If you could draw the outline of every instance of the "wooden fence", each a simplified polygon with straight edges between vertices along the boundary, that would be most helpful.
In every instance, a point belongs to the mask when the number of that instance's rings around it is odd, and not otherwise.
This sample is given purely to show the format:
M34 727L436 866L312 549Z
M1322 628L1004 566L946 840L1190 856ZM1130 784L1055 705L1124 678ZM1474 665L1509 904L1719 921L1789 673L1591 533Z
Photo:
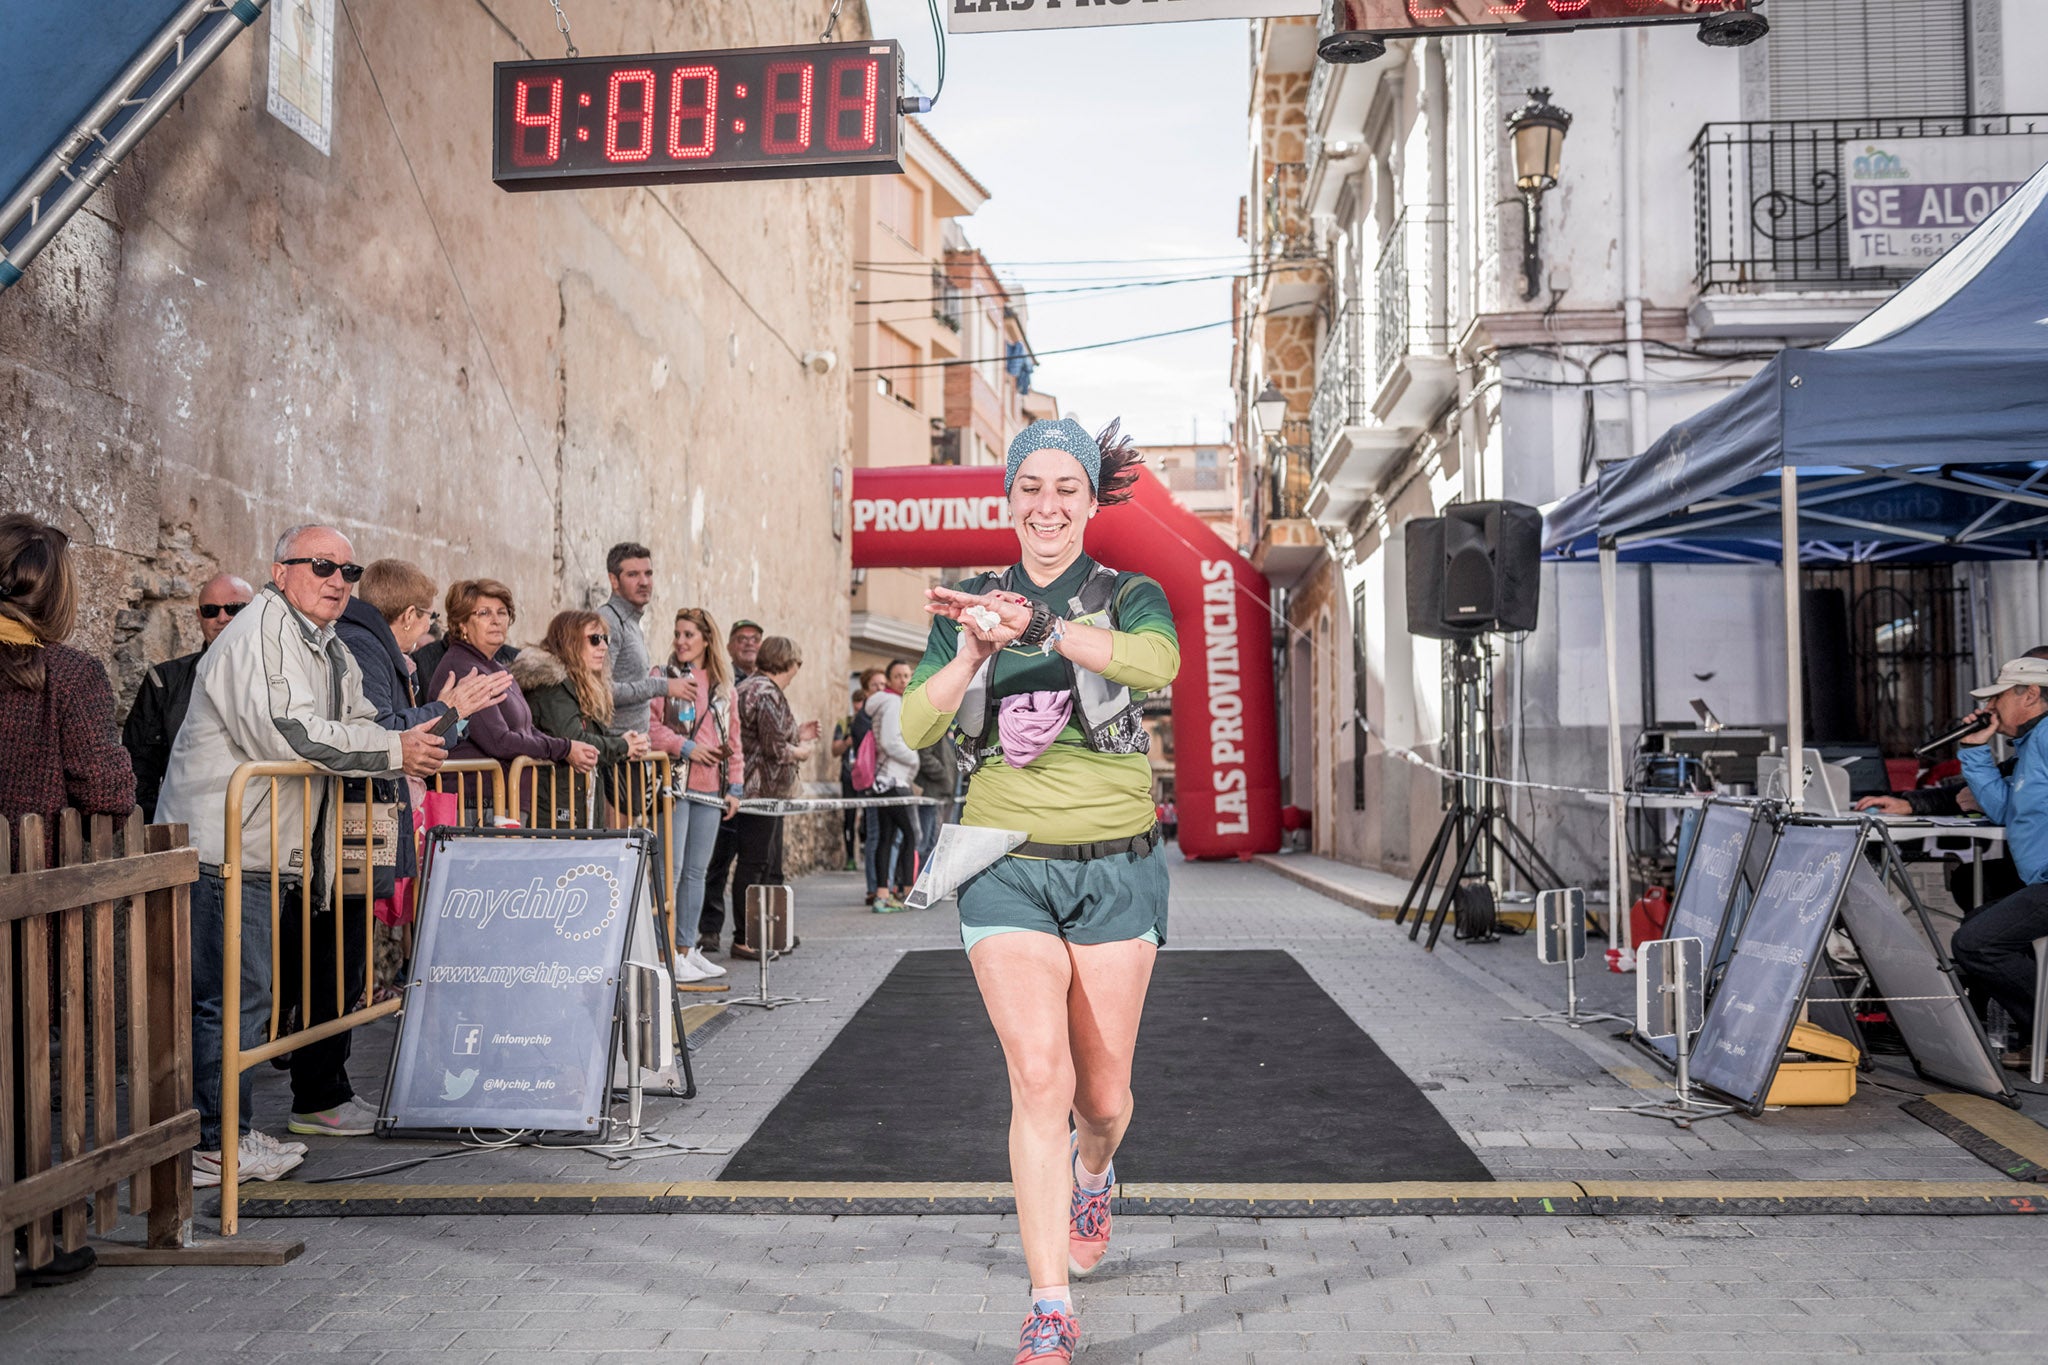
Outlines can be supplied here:
M199 867L183 826L144 826L139 810L124 819L94 815L86 832L76 811L65 810L51 832L38 816L23 817L13 832L0 820L0 981L9 995L0 1005L0 1233L10 1254L0 1257L0 1294L14 1289L13 1230L27 1227L27 1265L33 1269L83 1245L89 1228L104 1235L115 1227L120 1182L129 1182L129 1210L146 1215L149 1248L182 1248L193 1220L190 1153L199 1140L199 1116L192 1104L189 890Z

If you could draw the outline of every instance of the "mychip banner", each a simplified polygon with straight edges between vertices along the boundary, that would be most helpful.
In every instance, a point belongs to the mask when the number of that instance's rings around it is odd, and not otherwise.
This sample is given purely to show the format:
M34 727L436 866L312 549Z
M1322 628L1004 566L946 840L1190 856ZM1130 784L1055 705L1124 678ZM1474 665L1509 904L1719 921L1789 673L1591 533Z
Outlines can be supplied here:
M2021 134L1861 139L1838 143L1846 216L1849 266L1921 270L1984 220L2048 160L2048 133Z
M646 835L607 831L585 837L541 837L528 833L472 833L444 835L433 848L420 903L413 968L384 1113L391 1129L476 1129L596 1133L605 1121L621 966L633 916L645 913L640 904Z

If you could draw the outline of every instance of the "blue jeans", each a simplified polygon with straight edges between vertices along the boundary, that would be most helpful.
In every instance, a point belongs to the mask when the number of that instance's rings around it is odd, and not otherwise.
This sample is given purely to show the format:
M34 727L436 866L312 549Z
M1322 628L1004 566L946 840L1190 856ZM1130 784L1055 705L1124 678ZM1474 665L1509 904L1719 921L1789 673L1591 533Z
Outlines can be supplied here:
M678 881L674 903L676 911L674 931L677 939L676 952L685 953L695 946L700 932L708 868L718 837L723 809L685 799L676 804L674 822Z
M937 842L940 826L950 820L952 803L948 800L933 806L924 806L916 808L920 832L918 851L920 869L929 860Z
M190 897L191 912L194 1103L201 1117L200 1150L217 1152L222 1146L221 1116L224 1039L224 976L225 884L223 878L202 871ZM267 1039L271 1002L271 956L270 875L245 872L242 881L242 915L239 1020L241 1048L261 1046ZM239 1132L249 1131L253 1076L245 1070L239 1077Z

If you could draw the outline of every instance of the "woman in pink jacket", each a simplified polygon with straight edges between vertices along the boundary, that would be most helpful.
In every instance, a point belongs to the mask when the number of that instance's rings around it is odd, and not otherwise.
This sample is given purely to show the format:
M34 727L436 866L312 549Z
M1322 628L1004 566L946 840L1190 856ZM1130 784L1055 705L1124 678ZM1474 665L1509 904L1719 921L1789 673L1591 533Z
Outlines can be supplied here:
M697 944L707 871L721 820L733 816L745 791L740 729L733 708L733 691L717 625L702 608L685 608L676 613L672 657L655 675L695 680L695 694L658 703L651 715L650 744L673 758L683 797L674 813L675 860L677 868L674 974L679 985L725 975L725 969L711 962Z

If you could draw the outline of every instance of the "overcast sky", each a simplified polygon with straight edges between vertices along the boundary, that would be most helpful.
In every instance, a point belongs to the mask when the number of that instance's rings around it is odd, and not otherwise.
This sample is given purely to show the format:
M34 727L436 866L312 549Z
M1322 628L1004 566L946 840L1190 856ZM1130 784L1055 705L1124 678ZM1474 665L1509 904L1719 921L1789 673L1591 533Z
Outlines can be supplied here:
M1173 443L1224 438L1230 416L1230 275L1242 271L1245 246L1236 236L1238 202L1248 179L1248 24L1241 20L1103 27L1048 34L1014 33L948 35L946 87L924 124L990 192L990 201L962 224L970 239L1030 295L1029 335L1042 358L1034 383L1094 429L1116 415L1141 443ZM936 74L931 26L923 0L869 0L875 32L902 42L911 81L929 94ZM1064 295L1050 291L1137 277L1224 276L1195 282ZM1060 356L1047 351L1209 323L1220 325L1186 335Z

